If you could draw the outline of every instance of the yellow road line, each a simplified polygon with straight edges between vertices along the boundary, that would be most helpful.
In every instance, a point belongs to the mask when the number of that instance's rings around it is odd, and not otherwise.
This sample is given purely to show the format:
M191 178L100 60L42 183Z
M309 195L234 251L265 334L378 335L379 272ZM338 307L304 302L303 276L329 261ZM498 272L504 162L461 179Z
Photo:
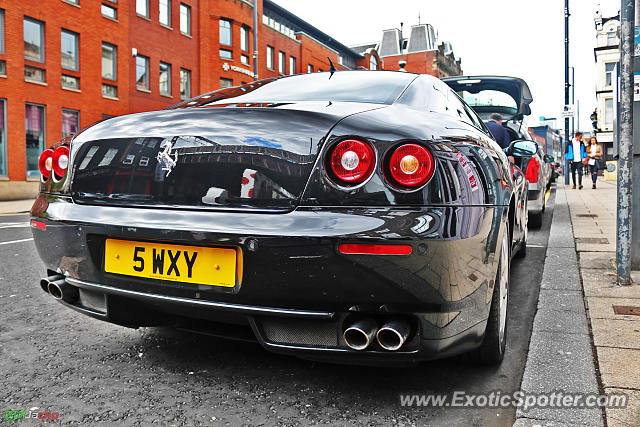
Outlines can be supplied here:
M545 205L548 200L548 197L549 199L551 193L551 189L548 189L545 194Z

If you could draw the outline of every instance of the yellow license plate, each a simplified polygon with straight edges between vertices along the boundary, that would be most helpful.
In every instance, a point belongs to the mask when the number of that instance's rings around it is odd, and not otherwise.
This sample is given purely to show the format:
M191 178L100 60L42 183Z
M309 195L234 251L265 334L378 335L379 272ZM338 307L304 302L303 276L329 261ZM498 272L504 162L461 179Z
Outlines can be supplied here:
M187 246L159 243L139 242L111 239L107 239L105 245L105 272L146 278L225 287L234 287L241 279L242 260L240 251L233 248L219 248Z

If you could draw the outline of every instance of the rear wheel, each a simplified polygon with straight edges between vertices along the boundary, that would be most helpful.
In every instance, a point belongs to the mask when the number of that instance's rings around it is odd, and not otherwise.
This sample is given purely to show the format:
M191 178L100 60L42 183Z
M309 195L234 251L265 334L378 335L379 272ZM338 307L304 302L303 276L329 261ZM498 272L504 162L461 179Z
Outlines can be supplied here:
M544 211L544 208L541 212L534 214L529 215L528 224L529 225L534 228L540 228L542 224L542 220Z
M479 348L470 353L470 358L477 363L486 364L495 364L499 363L503 360L506 344L507 322L507 312L510 269L510 250L509 233L505 232L502 240L501 251L497 275L494 286L489 316L483 342Z

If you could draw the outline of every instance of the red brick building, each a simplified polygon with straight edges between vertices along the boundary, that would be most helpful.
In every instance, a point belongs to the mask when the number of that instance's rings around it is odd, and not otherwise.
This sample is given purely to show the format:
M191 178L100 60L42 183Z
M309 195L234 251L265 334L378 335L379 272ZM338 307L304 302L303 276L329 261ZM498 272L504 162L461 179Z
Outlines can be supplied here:
M258 78L329 70L331 60L337 69L397 69L395 57L381 58L376 47L351 49L269 0L255 0L257 9L258 63L254 69L254 0L41 0L37 2L0 0L0 200L34 196L39 180L38 159L41 152L62 137L106 117L163 108L195 95L224 87L242 84ZM443 57L432 52L408 63L406 70L436 75L432 65Z

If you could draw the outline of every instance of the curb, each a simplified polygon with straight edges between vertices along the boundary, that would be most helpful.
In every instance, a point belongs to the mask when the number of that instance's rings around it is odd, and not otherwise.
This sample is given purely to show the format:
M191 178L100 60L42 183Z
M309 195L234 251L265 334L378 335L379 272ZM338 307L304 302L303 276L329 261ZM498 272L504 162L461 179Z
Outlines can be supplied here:
M520 389L527 394L550 394L554 392L592 394L600 394L593 352L593 346L588 323L573 231L564 187L557 186L555 204L536 313L534 320L525 369ZM542 426L575 425L604 426L603 410L599 408L552 407L548 406L527 409L517 408L515 427L522 427L536 425Z

